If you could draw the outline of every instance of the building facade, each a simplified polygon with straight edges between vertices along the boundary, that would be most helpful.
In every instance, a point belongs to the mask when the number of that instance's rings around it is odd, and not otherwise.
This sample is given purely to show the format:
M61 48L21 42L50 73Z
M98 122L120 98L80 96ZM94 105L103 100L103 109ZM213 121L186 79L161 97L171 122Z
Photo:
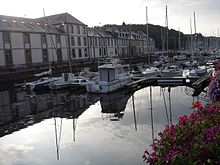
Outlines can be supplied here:
M147 53L151 53L155 51L154 41L146 36L143 32L135 32L122 29L120 27L102 28L89 28L83 23L74 17L67 13L59 14L35 19L31 19L18 17L0 16L0 67L9 68L17 67L21 66L26 67L31 67L41 65L49 65L52 63L60 64L75 60L82 61L111 56L125 57L136 56L146 56Z

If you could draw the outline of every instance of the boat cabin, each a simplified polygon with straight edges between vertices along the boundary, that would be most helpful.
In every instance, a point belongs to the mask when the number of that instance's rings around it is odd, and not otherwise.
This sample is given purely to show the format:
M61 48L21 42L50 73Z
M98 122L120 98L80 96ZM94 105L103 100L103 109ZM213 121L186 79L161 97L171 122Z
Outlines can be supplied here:
M105 64L103 65L98 67L99 71L99 80L102 81L110 82L118 79L121 77L126 76L128 76L129 72L130 68L129 70L129 65L113 64Z

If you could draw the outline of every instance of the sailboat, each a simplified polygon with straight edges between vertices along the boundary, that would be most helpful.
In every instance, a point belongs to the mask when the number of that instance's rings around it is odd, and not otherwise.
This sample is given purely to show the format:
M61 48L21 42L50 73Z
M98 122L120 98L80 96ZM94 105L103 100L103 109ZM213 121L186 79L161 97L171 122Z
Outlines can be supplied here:
M31 82L26 83L25 86L27 89L37 91L42 90L49 89L48 87L50 83L51 83L58 80L58 77L50 77L52 76L52 72L50 60L49 58L48 62L49 66L49 70L47 71L43 71L45 72L38 73L33 76L38 77L42 77L39 80ZM45 21L45 34L47 39L47 33L48 35L47 29L49 32L50 34L50 29L45 16L45 12L43 8L43 12ZM46 76L49 75L49 77L43 77L41 76ZM47 24L48 28L48 29L46 27ZM52 41L52 37L51 35L51 39Z
M167 65L169 66L165 66L161 71L161 75L164 77L169 77L182 76L183 72L182 68L181 70L177 65ZM166 37L166 46L167 58L168 56L169 49L168 40L168 18L167 7L166 5L166 9L165 24L164 32L163 43L163 52L164 50L164 42L165 44L164 40Z

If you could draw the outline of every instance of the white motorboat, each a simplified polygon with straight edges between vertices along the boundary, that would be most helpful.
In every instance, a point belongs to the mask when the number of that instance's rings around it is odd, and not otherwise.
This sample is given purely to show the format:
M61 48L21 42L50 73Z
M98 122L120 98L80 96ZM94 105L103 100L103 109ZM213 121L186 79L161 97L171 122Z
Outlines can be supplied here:
M130 69L129 65L125 64L125 65L120 64L118 60L116 59L112 59L111 61L102 65L98 67L99 71L99 75L96 80L92 81L91 81L86 85L87 91L87 92L94 93L109 93L123 88L127 86L126 85L132 81L132 76L129 71Z
M43 77L39 79L39 80L31 82L27 82L25 85L27 89L36 91L40 90L49 89L49 84L53 82L58 80L60 78L56 77L50 77L52 78L48 77Z
M199 65L200 64L196 61L186 61L188 62L184 62L183 65L183 66L188 67L195 67Z
M182 76L183 74L183 70L181 69L176 65L172 65L165 67L161 72L162 76L165 77L173 77Z
M207 68L204 66L198 66L198 67L193 69L189 71L189 76L202 76L206 74L207 74Z
M145 77L160 77L161 75L161 71L156 67L151 67L144 69L142 72L142 76Z
M73 87L77 87L77 88L81 87L85 87L85 85L90 81L87 78L79 76L76 76L72 73L62 73L61 77L55 81L49 84L49 88L52 90L65 89L63 88Z

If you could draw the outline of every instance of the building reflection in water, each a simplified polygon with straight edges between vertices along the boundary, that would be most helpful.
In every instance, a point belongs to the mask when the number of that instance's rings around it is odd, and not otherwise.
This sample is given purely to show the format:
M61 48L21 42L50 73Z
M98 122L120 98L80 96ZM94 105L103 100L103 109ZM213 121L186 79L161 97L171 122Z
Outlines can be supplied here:
M60 160L60 150L64 153L68 152L71 153L78 153L81 155L86 155L88 149L92 148L99 149L95 154L99 154L101 150L117 155L121 152L107 150L109 146L117 140L116 144L120 143L124 146L129 146L134 143L134 146L145 144L146 140L151 141L151 137L147 137L151 135L153 140L155 133L156 135L163 125L177 121L177 117L183 113L185 114L184 109L176 110L171 113L171 108L175 110L175 104L170 103L179 97L172 97L172 94L176 94L175 88L171 88L167 87L159 89L158 87L148 87L139 91L122 91L106 95L104 94L98 95L82 93L78 94L72 93L68 91L61 91L54 93L46 93L37 95L33 93L28 93L24 91L9 90L0 92L0 137L10 134L14 132L35 124L47 119L51 119L53 126L48 129L53 131L51 137L54 138L52 142L52 148L56 148L56 158ZM101 111L88 111L81 116L83 120L79 120L79 116L93 104L95 104L99 100L98 106L100 102ZM74 145L74 149L70 148L62 148L63 141L69 144L69 138L71 143L77 141ZM82 145L87 146L84 152L80 149ZM71 134L65 134L65 128L68 128ZM45 145L46 143L40 141L35 143L36 145L41 144ZM114 136L120 132L124 136ZM104 134L101 139L97 138L100 134ZM108 120L104 121L100 118L100 114L104 119ZM136 147L136 151L139 151L140 147ZM91 138L91 140L87 142L87 138ZM107 144L106 139L111 141ZM55 152L52 159L55 159ZM77 136L76 135L76 129L78 129ZM192 100L189 96L188 101ZM149 107L150 111L145 110ZM99 110L99 107L93 108ZM72 120L63 120L67 118ZM140 107L141 103L144 107ZM40 147L40 151L44 149ZM63 156L62 160L66 160ZM55 163L47 163L51 165ZM95 118L97 121L93 122ZM136 131L132 132L134 128ZM68 127L64 124L67 123ZM106 131L107 126L109 129Z
M25 128L30 125L41 122L43 120L51 118L60 118L75 119L79 117L90 105L98 101L95 97L88 97L86 93L82 94L78 94L76 95L71 93L67 91L63 91L58 93L48 93L37 95L33 93L29 94L25 91L18 92L13 89L12 90L0 92L0 137L4 136L18 130Z

